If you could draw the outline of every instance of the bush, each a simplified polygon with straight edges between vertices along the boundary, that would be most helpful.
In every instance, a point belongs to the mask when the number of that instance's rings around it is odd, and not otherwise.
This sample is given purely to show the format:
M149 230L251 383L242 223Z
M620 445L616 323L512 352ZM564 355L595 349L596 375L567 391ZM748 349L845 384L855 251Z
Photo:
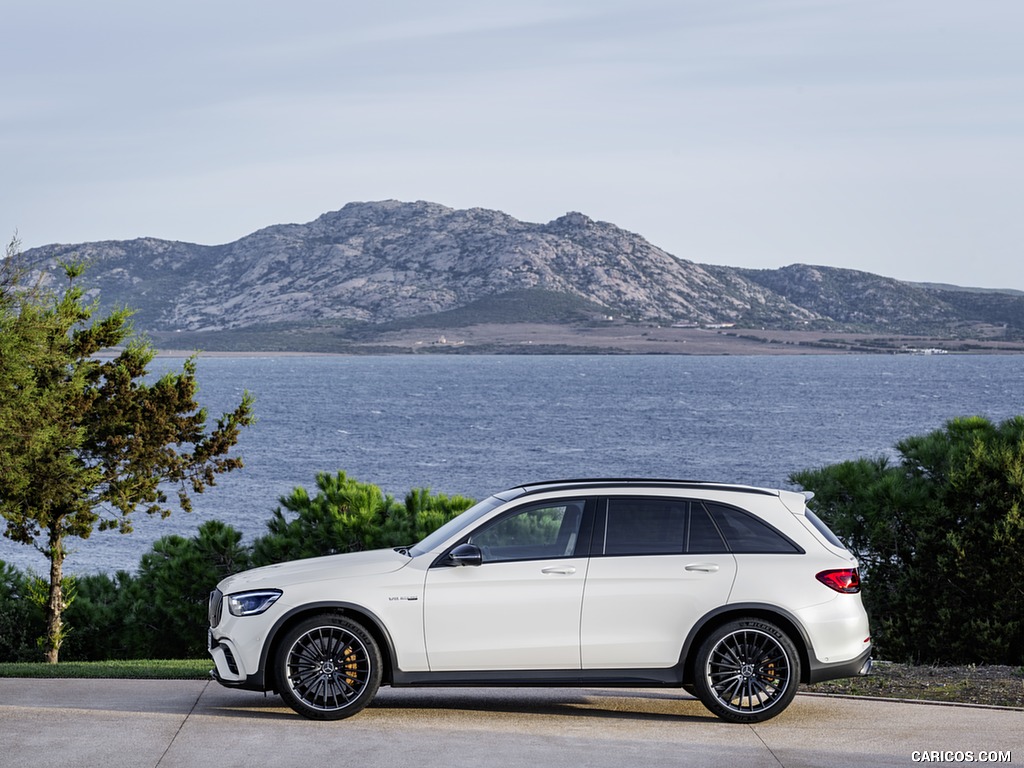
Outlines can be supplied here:
M816 494L811 506L847 543L862 563L865 603L870 614L879 653L890 660L935 663L1023 664L1024 656L1024 563L1019 554L1024 546L1024 417L1016 417L995 425L980 416L950 420L942 430L898 442L899 462L865 458L792 475L791 480Z
M413 490L401 504L373 485L359 482L342 473L317 475L317 493L311 497L301 486L284 498L268 524L269 534L256 540L251 550L241 544L241 532L217 520L202 523L194 537L168 536L159 539L141 558L138 573L97 574L67 579L66 594L72 597L65 612L66 633L61 652L65 661L88 661L206 657L208 594L224 576L258 565L321 555L413 544L472 505L471 498L430 493L427 489ZM45 631L45 620L39 598L33 596L33 586L41 580L0 562L0 662L30 662L43 660L39 642Z
M402 546L414 544L469 508L476 502L472 499L458 495L450 497L444 494L431 495L429 489L414 489L406 496L402 515L393 516L391 538L387 546Z
M43 657L37 641L45 632L45 620L41 607L30 598L30 582L34 577L24 574L13 566L0 560L0 660L18 662L41 661Z
M269 533L255 541L253 548L253 563L259 565L304 558L412 544L472 505L473 501L462 496L448 497L441 494L432 496L426 488L409 492L403 506L376 486L351 479L343 471L335 474L319 473L316 479L318 493L312 497L303 487L296 488L290 496L283 497L268 524ZM295 515L289 519L285 511Z
M132 608L131 604L133 577L125 571L119 571L112 577L105 574L97 574L75 577L74 582L75 597L66 610L64 616L67 627L67 636L61 649L62 661L83 661L131 658L134 650L130 645Z
M249 554L241 544L241 532L215 519L201 525L196 537L169 536L159 539L141 559L139 573L129 589L131 606L127 631L132 652L129 658L189 658L206 655L207 649L207 610L210 591L227 575L248 568L250 563Z

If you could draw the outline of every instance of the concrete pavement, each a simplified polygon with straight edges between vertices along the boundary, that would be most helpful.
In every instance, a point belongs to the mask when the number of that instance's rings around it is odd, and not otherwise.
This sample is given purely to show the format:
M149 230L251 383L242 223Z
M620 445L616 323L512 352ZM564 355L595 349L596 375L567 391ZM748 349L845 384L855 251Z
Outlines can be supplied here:
M781 716L757 726L729 725L711 716L698 702L677 691L579 689L382 689L371 708L348 720L324 723L304 720L285 708L277 697L229 689L203 681L48 680L0 679L0 765L15 768L171 768L354 765L360 768L498 766L502 768L678 766L897 766L965 762L1024 762L1024 711L800 695Z

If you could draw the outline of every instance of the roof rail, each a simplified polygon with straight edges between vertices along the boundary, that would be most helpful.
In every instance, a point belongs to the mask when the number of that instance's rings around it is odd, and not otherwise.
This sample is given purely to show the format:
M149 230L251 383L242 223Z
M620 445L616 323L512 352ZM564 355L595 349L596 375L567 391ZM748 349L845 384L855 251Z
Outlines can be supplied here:
M778 491L745 485L716 482L658 478L633 478L583 478L540 481L525 483L516 486L528 494L554 490L567 490L597 487L626 487L638 485L671 488L687 488L707 490L721 490L766 495L776 495Z

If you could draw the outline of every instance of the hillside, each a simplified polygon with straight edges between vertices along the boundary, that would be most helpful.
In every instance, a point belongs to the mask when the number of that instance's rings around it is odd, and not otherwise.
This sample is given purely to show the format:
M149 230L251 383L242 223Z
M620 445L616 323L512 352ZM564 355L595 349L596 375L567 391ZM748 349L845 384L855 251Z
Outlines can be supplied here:
M231 347L230 339L284 334L294 340L308 334L362 339L407 328L448 328L528 322L567 325L608 322L690 326L731 325L742 328L921 334L1018 338L1024 330L1024 296L912 284L855 271L797 265L777 270L747 270L700 264L670 255L638 235L573 212L545 224L525 223L496 210L458 210L427 202L386 202L352 203L308 223L270 226L229 244L210 246L150 239L44 246L25 254L52 273L58 260L79 257L90 263L85 281L106 306L127 305L137 309L136 326L160 339L172 333Z

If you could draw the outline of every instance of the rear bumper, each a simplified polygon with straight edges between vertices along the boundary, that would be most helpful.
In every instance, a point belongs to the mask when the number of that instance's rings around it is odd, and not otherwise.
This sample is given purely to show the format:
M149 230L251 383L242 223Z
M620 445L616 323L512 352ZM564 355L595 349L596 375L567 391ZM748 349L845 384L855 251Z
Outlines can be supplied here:
M815 683L828 680L861 676L869 674L872 664L871 654L872 650L870 644L860 655L848 661L836 663L824 663L811 660L807 678L807 683Z

